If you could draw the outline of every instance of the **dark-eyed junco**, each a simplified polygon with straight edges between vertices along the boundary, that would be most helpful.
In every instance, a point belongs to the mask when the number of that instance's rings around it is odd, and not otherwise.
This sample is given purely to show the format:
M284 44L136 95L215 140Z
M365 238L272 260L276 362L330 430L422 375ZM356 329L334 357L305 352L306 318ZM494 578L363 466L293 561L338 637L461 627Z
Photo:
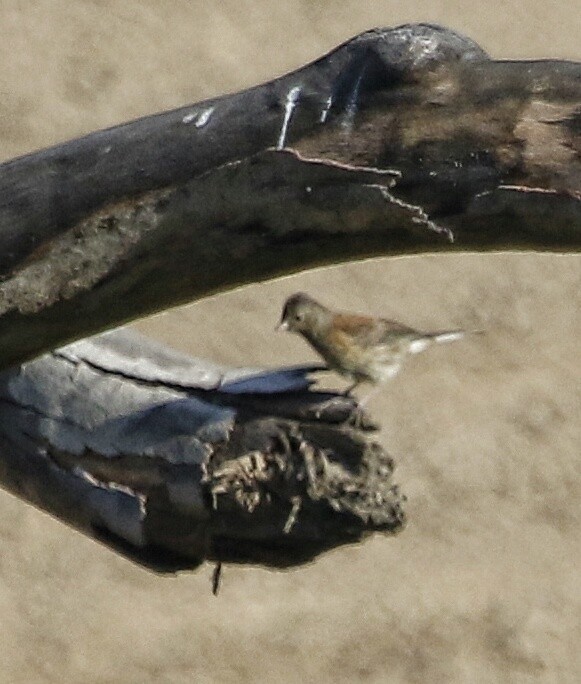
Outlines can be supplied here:
M461 339L467 333L461 330L427 333L418 331L394 321L381 318L332 311L305 294L298 293L291 296L284 305L281 321L276 329L295 332L303 336L325 360L330 368L349 378L352 382L346 393L350 393L359 383L368 382L374 385L384 383L399 372L406 356L415 354L425 350L433 343L442 343Z

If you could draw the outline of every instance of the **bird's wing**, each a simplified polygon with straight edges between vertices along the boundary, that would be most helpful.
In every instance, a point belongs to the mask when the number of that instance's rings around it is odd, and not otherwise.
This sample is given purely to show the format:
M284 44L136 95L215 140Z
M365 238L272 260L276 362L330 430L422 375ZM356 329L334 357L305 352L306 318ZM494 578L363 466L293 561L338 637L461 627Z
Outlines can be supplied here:
M385 319L380 319L382 331L383 335L391 333L401 334L405 335L422 336L424 333L404 324L398 322L393 320Z
M391 320L366 316L346 314L336 314L333 320L333 326L338 330L347 335L363 346L373 346L385 343L393 334L400 335L420 335L420 333L412 328Z

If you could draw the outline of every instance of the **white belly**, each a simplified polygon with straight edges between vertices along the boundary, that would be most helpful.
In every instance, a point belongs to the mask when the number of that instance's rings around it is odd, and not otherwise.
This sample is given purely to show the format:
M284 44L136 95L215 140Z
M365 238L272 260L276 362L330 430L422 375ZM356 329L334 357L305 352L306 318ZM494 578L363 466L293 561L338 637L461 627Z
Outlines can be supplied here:
M370 374L375 382L380 383L386 382L396 376L399 372L401 368L401 363L393 363L391 364L379 364L372 366Z

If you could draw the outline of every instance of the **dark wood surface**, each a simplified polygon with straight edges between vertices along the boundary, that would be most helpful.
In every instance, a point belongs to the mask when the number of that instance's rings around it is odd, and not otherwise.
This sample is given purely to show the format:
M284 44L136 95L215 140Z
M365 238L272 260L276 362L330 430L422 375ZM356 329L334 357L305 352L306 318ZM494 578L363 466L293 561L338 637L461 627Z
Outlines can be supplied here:
M249 90L132 122L3 164L0 170L0 363L6 367L72 340L166 307L238 285L317 265L373 255L448 249L528 249L577 250L581 242L580 155L581 65L562 61L508 62L490 60L473 42L441 27L417 25L365 32L305 68Z

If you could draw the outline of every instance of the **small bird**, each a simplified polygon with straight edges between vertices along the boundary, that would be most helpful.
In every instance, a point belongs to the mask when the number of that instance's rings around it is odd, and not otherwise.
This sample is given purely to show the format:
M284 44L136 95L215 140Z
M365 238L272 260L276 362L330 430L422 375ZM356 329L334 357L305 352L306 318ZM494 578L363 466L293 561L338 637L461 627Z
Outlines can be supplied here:
M298 293L288 298L284 305L281 320L276 329L294 332L302 335L323 358L330 368L353 381L344 394L350 394L359 384L366 382L376 385L382 384L399 372L406 357L423 351L434 343L450 342L463 338L467 333L461 330L429 333L421 332L397 322L381 318L333 311L322 305L306 294ZM370 392L359 405L363 405L374 392Z

